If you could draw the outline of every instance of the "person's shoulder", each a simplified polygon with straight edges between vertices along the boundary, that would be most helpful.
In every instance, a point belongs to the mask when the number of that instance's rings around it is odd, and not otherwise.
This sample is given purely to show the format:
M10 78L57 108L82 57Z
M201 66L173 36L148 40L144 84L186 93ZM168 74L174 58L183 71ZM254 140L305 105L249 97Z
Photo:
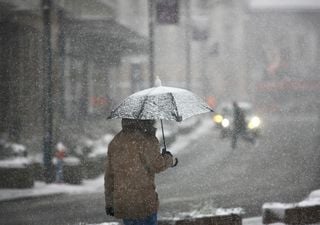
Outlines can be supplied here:
M122 131L121 131L116 134L115 135L112 139L109 144L109 146L111 146L115 144L119 141L121 134L122 136Z

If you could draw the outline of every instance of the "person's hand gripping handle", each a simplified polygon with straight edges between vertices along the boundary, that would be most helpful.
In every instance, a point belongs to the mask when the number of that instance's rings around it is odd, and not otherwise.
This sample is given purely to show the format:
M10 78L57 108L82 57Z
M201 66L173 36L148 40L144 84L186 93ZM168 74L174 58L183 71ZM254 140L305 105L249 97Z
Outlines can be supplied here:
M173 156L171 152L166 150L166 148L163 148L162 151L162 155L168 154L169 155L172 157L173 157L173 165L170 167L174 167L177 166L178 162L178 158L174 157Z

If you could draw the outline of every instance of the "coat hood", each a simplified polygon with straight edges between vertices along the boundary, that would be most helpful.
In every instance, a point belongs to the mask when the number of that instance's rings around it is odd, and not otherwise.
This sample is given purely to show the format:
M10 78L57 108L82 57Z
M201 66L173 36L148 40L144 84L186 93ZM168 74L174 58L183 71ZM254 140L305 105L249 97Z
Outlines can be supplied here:
M144 120L132 119L128 119L124 118L123 120L122 118L122 128L124 131L133 130L138 130L143 132L144 133L151 134L155 135L156 128L155 127L154 128L155 120Z

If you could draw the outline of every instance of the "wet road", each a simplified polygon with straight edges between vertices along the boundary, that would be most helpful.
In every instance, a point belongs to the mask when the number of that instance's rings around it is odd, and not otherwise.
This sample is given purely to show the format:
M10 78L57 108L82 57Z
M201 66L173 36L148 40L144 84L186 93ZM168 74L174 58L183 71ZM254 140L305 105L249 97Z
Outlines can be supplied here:
M240 141L237 148L233 150L230 146L230 140L220 140L214 131L208 132L192 143L185 151L181 151L179 157L182 162L177 170L170 171L165 175L161 175L158 181L159 193L162 200L162 213L167 211L176 212L176 209L190 211L196 206L200 209L208 207L242 207L246 212L245 216L255 216L261 214L261 207L264 202L272 201L293 202L301 200L312 190L320 188L319 176L320 172L319 161L320 157L319 148L319 137L317 133L318 126L314 117L306 118L293 117L289 118L279 118L274 120L266 121L263 134L256 147L244 141Z
M243 141L240 141L237 149L231 149L229 140L220 140L217 131L212 128L209 118L201 134L193 137L188 136L182 137L178 141L187 143L191 139L191 144L184 147L184 149L178 152L179 163L178 167L167 171L157 177L158 194L161 202L160 211L160 216L197 209L201 210L211 207L242 207L246 213L243 217L257 216L261 215L261 207L264 202L277 201L288 202L301 201L310 191L320 188L319 176L320 172L319 163L320 156L318 123L315 117L306 118L294 117L279 117L272 120L266 120L263 134L257 147ZM79 195L68 195L7 202L0 203L0 224L12 225L27 224L55 225L60 224L98 223L114 219L104 216L104 197L102 192L93 194Z

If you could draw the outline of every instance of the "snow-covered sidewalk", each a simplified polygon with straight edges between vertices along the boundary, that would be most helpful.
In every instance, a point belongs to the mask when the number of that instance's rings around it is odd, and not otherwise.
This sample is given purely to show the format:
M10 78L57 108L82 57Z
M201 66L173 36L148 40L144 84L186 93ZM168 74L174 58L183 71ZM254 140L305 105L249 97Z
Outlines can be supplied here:
M90 180L84 180L81 185L59 184L54 183L50 184L46 184L45 182L36 181L33 188L23 189L0 189L0 201L11 200L23 198L27 198L45 196L59 194L77 194L86 193L99 192L103 192L103 174L97 178Z
M262 225L262 221L261 217L255 217L253 218L243 219L242 222L243 225ZM105 222L107 223L93 224L84 224L82 223L78 225L120 225L120 223L114 222ZM273 224L276 225L280 225L280 224ZM282 223L281 225L284 225Z
M44 182L36 181L33 188L21 189L0 189L0 201L15 199L35 197L51 195L58 194L78 194L92 192L103 192L103 185L104 181L103 174L95 179L84 180L81 185L59 184L47 184ZM190 143L187 141L191 141L196 139L209 129L213 128L212 127L212 123L208 123L208 119L205 119L200 122L199 126L189 133L178 137L176 141L170 146L170 151L175 154L186 147ZM183 139L183 141L180 140Z

